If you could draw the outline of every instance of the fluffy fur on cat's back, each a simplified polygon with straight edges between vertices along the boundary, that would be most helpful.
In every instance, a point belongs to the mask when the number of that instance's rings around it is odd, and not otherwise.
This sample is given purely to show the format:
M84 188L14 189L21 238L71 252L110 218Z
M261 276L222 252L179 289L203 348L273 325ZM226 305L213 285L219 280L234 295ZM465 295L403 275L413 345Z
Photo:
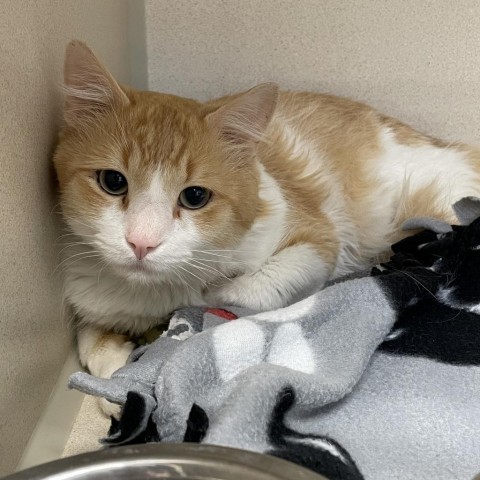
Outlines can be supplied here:
M480 194L480 152L461 144L449 145L427 137L365 105L328 95L279 91L275 84L262 84L246 92L204 103L167 94L139 91L119 84L82 42L71 42L65 60L65 124L55 156L63 215L71 233L65 264L65 298L73 308L84 333L79 340L82 363L98 371L99 353L108 357L104 331L140 334L180 306L204 304L235 304L261 310L280 308L321 285L328 279L364 267L403 235L399 228L407 217L418 215L436 216L451 222L456 220L449 206L464 196ZM109 192L101 182L104 174L120 175L126 189ZM184 195L193 188L198 195L205 193L206 203L199 207L185 206Z

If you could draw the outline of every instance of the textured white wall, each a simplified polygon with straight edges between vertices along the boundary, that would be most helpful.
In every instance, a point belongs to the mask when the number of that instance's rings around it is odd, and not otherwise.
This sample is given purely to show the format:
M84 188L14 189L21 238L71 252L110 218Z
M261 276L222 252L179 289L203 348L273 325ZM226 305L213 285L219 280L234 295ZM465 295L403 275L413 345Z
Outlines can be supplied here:
M175 0L146 0L146 31L148 58L149 88L204 99L246 88L263 81L275 81L287 88L329 92L363 101L426 132L449 139L480 140L480 3L476 0L356 0Z
M65 359L69 341L60 306L60 286L58 277L52 274L56 263L58 228L52 211L56 202L51 163L51 157L61 117L61 97L59 87L65 46L71 38L83 38L102 56L122 81L130 81L127 38L127 3L123 0L3 0L1 4L0 25L0 201L1 248L0 254L0 477L14 468L46 402Z

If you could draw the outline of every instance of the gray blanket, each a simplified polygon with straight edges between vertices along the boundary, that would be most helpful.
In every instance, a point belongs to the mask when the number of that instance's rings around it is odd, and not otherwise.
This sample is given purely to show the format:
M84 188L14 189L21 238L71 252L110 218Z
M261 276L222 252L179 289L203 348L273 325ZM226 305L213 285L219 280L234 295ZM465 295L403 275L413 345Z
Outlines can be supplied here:
M72 375L69 386L123 405L121 420L114 422L105 443L112 445L153 441L172 442L201 442L247 449L274 455L307 466L331 479L374 480L403 479L470 480L480 472L480 400L480 308L480 219L465 227L447 228L426 222L430 228L395 245L392 260L373 271L373 276L342 280L287 308L265 313L256 313L233 307L215 308L186 308L175 313L166 332L151 345L137 349L128 365L116 372L110 380L96 378L82 372ZM468 222L480 212L477 202L469 198L456 207Z

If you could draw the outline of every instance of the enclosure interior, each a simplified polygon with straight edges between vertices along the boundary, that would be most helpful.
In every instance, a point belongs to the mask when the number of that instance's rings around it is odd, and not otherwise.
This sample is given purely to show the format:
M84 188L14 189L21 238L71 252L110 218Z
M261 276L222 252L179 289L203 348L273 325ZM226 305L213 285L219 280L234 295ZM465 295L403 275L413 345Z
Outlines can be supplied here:
M202 100L245 89L265 81L274 81L287 89L323 91L363 101L425 132L449 140L458 139L473 142L479 137L480 63L480 4L474 0L459 0L454 6L447 0L433 2L399 1L339 2L335 0L242 0L210 0L201 2L157 0L37 0L3 0L0 21L0 51L2 67L0 78L1 195L3 206L0 213L2 227L0 335L2 339L0 381L0 475L61 456L68 442L68 454L96 447L95 438L104 431L105 422L95 411L94 402L66 389L67 374L78 368L62 309L62 288L58 257L61 229L51 156L62 120L61 78L64 49L69 40L76 37L87 42L105 62L119 81L144 89L160 90Z

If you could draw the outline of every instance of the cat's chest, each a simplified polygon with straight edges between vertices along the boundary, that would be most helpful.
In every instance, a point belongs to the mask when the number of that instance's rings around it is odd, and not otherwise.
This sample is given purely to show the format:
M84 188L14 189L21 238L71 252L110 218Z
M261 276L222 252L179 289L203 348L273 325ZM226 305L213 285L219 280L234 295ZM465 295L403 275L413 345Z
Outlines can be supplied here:
M152 284L133 284L121 278L111 275L103 275L99 278L95 275L91 275L81 272L69 272L69 277L66 283L66 297L77 313L86 321L103 327L139 333L161 322L174 310L182 306L191 305L202 305L203 301L198 293L183 286L167 282Z

